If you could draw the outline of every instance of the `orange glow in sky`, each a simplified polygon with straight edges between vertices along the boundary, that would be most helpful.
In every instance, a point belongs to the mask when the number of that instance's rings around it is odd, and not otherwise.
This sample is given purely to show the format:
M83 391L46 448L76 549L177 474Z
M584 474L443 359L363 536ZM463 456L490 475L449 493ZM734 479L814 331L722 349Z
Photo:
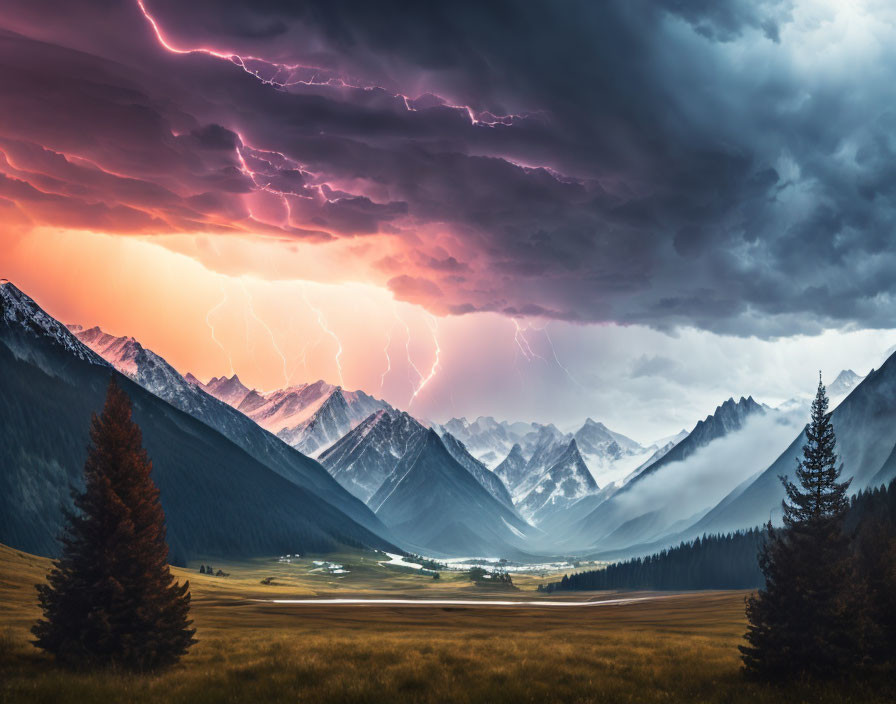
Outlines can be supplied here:
M170 240L162 247L159 240L40 228L20 238L7 238L0 261L0 272L34 297L51 315L69 324L98 325L111 334L132 336L167 359L182 373L191 372L202 379L236 371L246 384L265 390L322 378L332 383L340 383L336 355L341 345L340 363L346 387L380 391L400 405L406 404L417 386L416 372L401 362L406 347L419 368L429 371L435 362L431 316L414 305L396 302L383 286L353 282L325 283L295 279L268 280L256 275L236 273L256 267L285 273L323 271L328 253L311 259L322 247L289 252L235 239L222 238L191 253L226 270L233 264L233 273L216 272L185 252L195 240ZM397 315L410 326L410 343L401 335L392 335ZM390 337L394 337L389 358L385 355Z

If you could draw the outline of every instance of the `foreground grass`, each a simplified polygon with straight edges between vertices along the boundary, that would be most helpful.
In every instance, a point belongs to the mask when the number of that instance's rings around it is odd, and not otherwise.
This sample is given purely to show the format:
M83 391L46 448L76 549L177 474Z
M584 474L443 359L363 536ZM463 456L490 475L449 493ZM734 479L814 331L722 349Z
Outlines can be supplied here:
M743 593L705 593L667 596L652 602L592 608L490 608L274 606L251 599L280 596L287 587L257 588L257 572L223 582L188 574L193 585L195 619L200 641L178 667L157 675L135 675L110 672L83 674L62 670L28 644L28 628L37 616L32 585L43 576L47 561L0 548L0 700L14 702L235 702L266 701L339 702L758 702L887 702L896 700L896 689L860 684L766 687L743 682L736 647L744 630ZM460 581L435 586L416 575L401 576L407 593L435 589L459 593L472 588ZM335 590L325 576L318 589L301 574L296 580L317 594ZM377 585L373 568L364 577L368 593ZM379 577L392 585L394 576Z

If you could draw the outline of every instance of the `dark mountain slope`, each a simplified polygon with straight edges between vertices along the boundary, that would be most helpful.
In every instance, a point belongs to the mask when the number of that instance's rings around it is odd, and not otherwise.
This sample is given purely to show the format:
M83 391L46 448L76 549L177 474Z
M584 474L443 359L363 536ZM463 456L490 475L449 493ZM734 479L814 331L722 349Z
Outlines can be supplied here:
M515 443L506 457L494 470L495 474L499 477L506 486L511 486L516 487L522 482L525 476L527 462L522 452L522 449L519 443Z
M465 445L448 432L442 435L442 440L446 448L455 460L480 482L494 498L513 510L513 503L510 495L502 480L482 463L470 454Z
M750 396L735 402L732 397L715 409L714 413L697 423L692 431L680 442L654 462L646 467L628 482L622 491L629 489L640 481L672 463L682 461L715 440L742 429L748 418L766 413L765 409Z
M379 410L367 418L322 454L320 460L336 480L357 497L366 502L372 497L395 468L414 440L426 430L419 422L404 412Z
M115 375L134 403L134 418L143 430L144 443L154 464L153 477L160 489L173 559L182 562L197 556L225 556L272 555L286 552L329 551L347 545L389 549L391 545L322 499L269 469L214 429L165 402L112 369L12 285L0 286L0 526L0 542L38 554L58 555L57 537L62 523L62 509L72 507L68 487L80 485L91 413L101 409L110 375Z
M505 556L520 554L528 531L533 530L516 513L495 499L471 474L454 460L435 431L427 430L401 460L395 470L368 503L381 519L398 534L428 550L449 555Z
M851 492L889 482L896 474L896 461L889 459L896 445L896 356L890 356L879 370L870 372L833 411L832 420L837 438L837 452L843 465L842 477L853 478ZM686 534L698 534L743 528L780 519L780 508L784 493L778 476L791 476L806 440L804 431L788 447L769 468L744 489L740 487L722 501L691 528Z
M145 348L132 337L115 337L104 333L98 328L75 332L75 336L130 378L152 393L222 433L260 462L294 483L313 492L369 529L381 535L387 532L384 526L363 503L343 489L318 462L307 457L293 447L263 428L231 405L205 391L202 387L180 375L165 359ZM221 393L245 397L244 387L235 375L231 378L213 379L207 387L213 386Z

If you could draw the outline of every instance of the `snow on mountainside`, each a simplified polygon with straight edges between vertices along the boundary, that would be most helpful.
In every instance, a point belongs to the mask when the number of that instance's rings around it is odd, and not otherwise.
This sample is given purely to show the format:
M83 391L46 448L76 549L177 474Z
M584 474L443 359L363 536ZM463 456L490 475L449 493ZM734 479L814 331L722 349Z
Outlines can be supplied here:
M250 393L250 389L244 385L236 374L229 378L224 376L211 378L207 384L203 385L190 374L185 378L192 383L197 383L208 393L222 401L237 409Z
M101 366L108 366L107 362L94 352L78 341L76 337L62 324L42 310L34 301L6 279L1 279L0 284L0 317L7 325L14 325L34 336L44 338L65 351L84 361Z
M407 536L409 541L426 549L451 555L490 555L509 556L520 552L526 544L526 536L531 528L515 511L497 500L464 468L453 458L436 432L430 428L417 436L392 473L368 502L379 518L400 535Z
M828 394L831 399L839 399L850 393L865 377L856 374L852 369L847 370L842 370L831 384L827 386L827 390Z
M660 438L651 443L651 446L661 448L670 444L673 446L685 439L690 433L684 428L677 433L673 435Z
M194 410L197 403L197 390L186 381L166 360L145 348L132 337L117 337L104 332L97 326L86 330L79 326L70 327L79 340L93 350L111 364L119 371L156 395L185 410Z
M834 380L826 388L829 399L829 410L833 411L866 377L858 375L852 369L842 370ZM814 395L808 394L802 394L799 396L791 398L779 404L775 409L786 413L800 412L808 417Z
M580 452L585 463L598 483L603 486L620 484L659 449L654 446L643 447L635 441L623 435L610 430L600 423L588 418L583 425L574 435Z
M602 423L587 418L584 424L574 435L580 449L584 451L593 452L601 448L610 446L615 444L614 452L621 454L625 450L639 450L643 449L639 443L619 433L611 431Z
M214 378L206 384L196 381L205 391L236 408L260 425L303 453L312 456L320 454L372 413L378 410L391 408L388 404L361 391L347 391L321 380L264 393L246 388L235 375L231 377Z
M587 495L596 493L599 488L584 462L578 448L576 440L572 439L559 455L553 457L550 466L539 475L530 477L519 488L518 493L524 497L517 503L518 510L527 518L537 524L545 514L561 510Z
M473 455L492 470L508 452L515 442L519 441L519 433L514 431L508 422L499 422L490 417L481 416L471 423L466 418L453 418L441 426L435 427L440 436L447 432L462 442Z
M481 462L471 455L467 449L462 443L449 433L444 433L442 437L443 444L455 460L468 471L499 501L512 509L513 503L509 492L501 479Z
M504 460L495 468L494 472L504 483L507 488L516 488L525 479L526 468L527 462L523 454L520 444L516 442Z
M340 389L335 389L323 397L322 402L306 420L295 427L283 429L277 433L284 441L306 454L316 456L318 452L330 446L356 425L357 420L353 418L347 402Z
M426 428L405 412L382 409L372 414L320 455L320 461L340 484L363 501L368 502L393 471L412 443Z

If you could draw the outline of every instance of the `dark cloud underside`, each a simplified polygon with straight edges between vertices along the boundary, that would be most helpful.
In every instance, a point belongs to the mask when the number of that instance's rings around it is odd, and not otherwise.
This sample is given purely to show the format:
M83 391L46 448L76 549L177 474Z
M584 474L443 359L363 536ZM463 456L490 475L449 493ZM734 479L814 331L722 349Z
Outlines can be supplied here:
M146 8L173 49L206 49L214 53L176 53L163 48L136 2L41 2L10 8L0 43L0 199L32 222L116 232L238 232L317 240L364 236L399 244L370 264L397 296L445 314L490 310L587 322L642 323L662 329L687 324L718 332L771 336L835 325L890 326L895 259L892 253L896 179L895 58L892 25L882 24L873 62L831 70L812 45L829 30L823 12L808 23L800 3L692 0L592 2L316 2L147 0ZM844 61L860 61L864 54L841 42Z

